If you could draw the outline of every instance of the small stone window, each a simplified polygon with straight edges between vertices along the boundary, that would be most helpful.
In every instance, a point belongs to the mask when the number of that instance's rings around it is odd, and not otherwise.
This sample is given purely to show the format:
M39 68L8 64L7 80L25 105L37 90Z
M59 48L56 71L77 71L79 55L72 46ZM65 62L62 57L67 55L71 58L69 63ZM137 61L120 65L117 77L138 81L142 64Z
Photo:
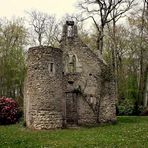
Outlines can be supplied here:
M55 69L54 64L55 63L51 62L48 67L48 70L51 75L53 75L55 73Z
M50 72L53 72L53 63L50 63Z
M75 81L67 81L69 82L67 83L72 85L74 82Z
M90 103L92 104L96 104L96 97L90 96Z

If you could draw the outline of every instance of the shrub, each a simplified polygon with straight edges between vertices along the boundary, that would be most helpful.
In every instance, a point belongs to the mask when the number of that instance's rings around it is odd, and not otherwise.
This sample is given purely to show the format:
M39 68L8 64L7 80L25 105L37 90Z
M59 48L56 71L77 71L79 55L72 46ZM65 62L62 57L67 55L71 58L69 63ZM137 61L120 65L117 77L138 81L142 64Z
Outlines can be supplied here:
M123 99L125 100L122 100L119 104L117 108L117 114L120 115L133 115L134 108L134 104L132 100L127 99Z
M148 108L147 108L143 110L143 113L142 111L140 115L144 116L148 116Z
M3 97L1 98L0 99L0 124L13 124L17 122L19 118L19 109L17 104L16 101L11 98L7 98Z

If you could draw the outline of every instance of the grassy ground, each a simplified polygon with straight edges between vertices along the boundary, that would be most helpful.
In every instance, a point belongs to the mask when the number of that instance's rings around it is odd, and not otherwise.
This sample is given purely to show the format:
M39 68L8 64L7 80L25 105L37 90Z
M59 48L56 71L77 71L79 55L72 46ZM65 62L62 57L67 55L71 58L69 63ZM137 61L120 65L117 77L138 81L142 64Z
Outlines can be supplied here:
M0 126L0 148L53 148L57 147L62 148L113 148L120 148L124 147L129 148L148 148L148 117L118 117L118 123L115 125L106 125L98 127L92 128L69 129L60 130L48 131L33 131L25 128L20 124L8 126Z

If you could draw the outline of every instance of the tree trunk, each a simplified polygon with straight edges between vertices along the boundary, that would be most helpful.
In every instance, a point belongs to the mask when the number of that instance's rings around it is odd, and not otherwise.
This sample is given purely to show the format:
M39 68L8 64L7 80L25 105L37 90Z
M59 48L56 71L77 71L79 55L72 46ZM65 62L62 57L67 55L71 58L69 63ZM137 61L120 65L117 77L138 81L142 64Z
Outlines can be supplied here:
M142 104L143 100L142 102L144 95L144 68L143 55L143 50L141 46L140 60L140 70L139 83L139 87L138 91L139 89L138 96L138 102L141 106Z
M102 26L99 32L97 42L97 46L98 54L101 54L102 56L103 50L103 45L104 31L104 26Z
M43 45L42 44L42 34L41 33L37 34L40 36L38 36L39 46Z
M144 2L144 5L142 15L142 20L140 34L140 46L139 44L140 51L140 55L139 59L140 57L139 65L140 63L139 67L140 65L139 81L138 97L138 103L139 105L143 105L144 91L144 55L145 53L143 47L143 41L144 27L145 18L143 17L145 17L146 7L146 2Z
M116 21L117 20L113 19L113 23L112 38L113 41L112 46L112 50L111 48L112 52L112 70L114 74L115 80L115 95L116 103L118 103L118 76L117 61L117 56L116 52L117 48L116 39Z
M144 98L143 103L145 108L148 107L148 65L145 72L145 83L144 87L145 85L144 89L145 87L144 92Z

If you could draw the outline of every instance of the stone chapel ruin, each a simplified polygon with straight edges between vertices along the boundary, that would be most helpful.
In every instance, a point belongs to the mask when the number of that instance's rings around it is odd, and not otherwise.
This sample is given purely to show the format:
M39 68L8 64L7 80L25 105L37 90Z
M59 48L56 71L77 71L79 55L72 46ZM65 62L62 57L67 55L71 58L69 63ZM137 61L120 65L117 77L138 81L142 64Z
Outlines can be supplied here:
M27 67L27 73L25 82L24 101L25 119L27 127L34 129L50 129L67 127L75 125L95 125L99 123L114 122L116 121L115 101L114 92L114 82L113 77L107 65L102 58L100 58L85 45L81 40L78 35L77 28L73 21L67 21L63 27L63 31L61 41L60 49L51 47L43 46L34 47L30 48L28 52Z

